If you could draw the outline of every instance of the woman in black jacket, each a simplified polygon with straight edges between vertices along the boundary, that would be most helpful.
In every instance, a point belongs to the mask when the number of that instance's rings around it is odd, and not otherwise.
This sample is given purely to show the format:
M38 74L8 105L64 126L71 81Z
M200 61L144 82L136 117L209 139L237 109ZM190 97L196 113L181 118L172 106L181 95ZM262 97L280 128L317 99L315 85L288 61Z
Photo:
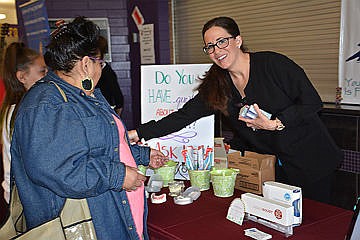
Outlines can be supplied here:
M246 150L276 155L278 159L276 166L276 180L288 184L301 187L305 197L325 202L330 202L331 187L334 174L342 158L342 153L333 141L318 115L322 107L322 102L317 92L301 67L285 56L274 52L248 52L243 44L243 40L236 22L232 19L227 17L218 17L207 22L203 28L204 51L214 63L204 77L202 82L198 88L198 94L177 111L158 121L151 121L142 125L136 130L129 131L132 140L137 141L142 138L146 140L165 135L179 130L194 121L202 117L207 116L219 111L228 117L237 137L237 143L241 150ZM246 105L253 105L258 116L254 119L246 118L239 116L240 108ZM271 114L270 119L261 112L259 108Z

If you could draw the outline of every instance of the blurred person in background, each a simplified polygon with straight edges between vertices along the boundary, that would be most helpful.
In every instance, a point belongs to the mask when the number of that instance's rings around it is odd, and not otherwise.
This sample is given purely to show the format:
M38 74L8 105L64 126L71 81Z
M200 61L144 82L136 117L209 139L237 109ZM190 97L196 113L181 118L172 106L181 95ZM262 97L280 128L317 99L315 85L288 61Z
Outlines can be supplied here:
M19 106L18 104L24 95L33 85L37 81L46 75L47 71L47 67L41 54L25 46L25 44L21 42L13 42L6 48L3 60L2 69L2 77L5 89L5 97L1 106L0 113L0 124L2 135L1 139L2 147L4 178L2 185L4 192L4 197L6 202L9 203L10 193L10 167L11 163L10 146L11 137L14 126L15 117Z
M124 98L118 82L118 79L116 74L108 62L104 62L104 65L102 69L102 73L99 81L96 87L100 89L102 93L108 102L113 108L120 117L123 107L124 103ZM108 52L108 46L107 39L100 35L99 40L99 47L101 54L101 58L104 59L104 55Z

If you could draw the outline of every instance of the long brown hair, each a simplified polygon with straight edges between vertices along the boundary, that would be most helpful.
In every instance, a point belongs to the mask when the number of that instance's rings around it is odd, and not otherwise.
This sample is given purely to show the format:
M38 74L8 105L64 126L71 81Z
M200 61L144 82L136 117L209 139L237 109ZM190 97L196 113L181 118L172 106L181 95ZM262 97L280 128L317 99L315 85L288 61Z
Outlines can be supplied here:
M10 107L11 105L16 104L14 111L11 117L10 124L10 132L7 133L11 136L16 114L18 108L18 104L22 98L26 91L24 85L17 79L16 75L17 71L27 71L29 67L40 54L32 49L26 47L24 43L18 42L13 42L6 48L5 53L3 58L2 71L2 79L4 83L5 89L5 97L0 110L0 130L6 128L6 124Z
M227 70L223 69L214 63L206 74L201 78L202 82L197 89L201 97L208 105L212 109L221 111L223 114L228 115L227 106L230 96L231 98L230 83L227 78ZM206 31L212 27L217 26L222 28L226 30L232 37L236 37L240 35L240 31L238 26L235 21L231 18L227 17L218 17L210 20L203 26L202 33L203 38ZM248 51L246 47L242 44L240 49L244 52Z

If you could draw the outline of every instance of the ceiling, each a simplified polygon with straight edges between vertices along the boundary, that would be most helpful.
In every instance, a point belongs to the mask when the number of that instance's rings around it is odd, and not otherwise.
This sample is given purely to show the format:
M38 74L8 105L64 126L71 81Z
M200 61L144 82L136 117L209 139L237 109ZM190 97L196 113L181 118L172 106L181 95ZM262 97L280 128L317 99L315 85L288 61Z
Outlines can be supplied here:
M15 4L15 0L0 0L0 13L6 14L6 19L2 19L0 20L0 24L6 23L13 24L17 25L17 20Z

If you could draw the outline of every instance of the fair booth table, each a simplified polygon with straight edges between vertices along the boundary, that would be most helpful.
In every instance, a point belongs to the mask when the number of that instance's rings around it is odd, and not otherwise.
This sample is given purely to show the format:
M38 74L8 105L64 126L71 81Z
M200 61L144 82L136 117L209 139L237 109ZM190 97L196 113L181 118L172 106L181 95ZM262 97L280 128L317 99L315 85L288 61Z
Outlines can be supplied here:
M303 199L303 221L300 226L294 227L292 236L287 237L282 233L252 221L245 221L241 226L226 219L228 209L233 199L241 196L242 192L236 189L233 196L226 198L216 197L213 193L212 187L210 190L202 191L200 197L190 205L176 205L171 196L167 195L167 202L160 204L154 204L148 199L149 212L147 221L150 240L214 240L216 239L225 240L253 239L244 235L244 230L253 227L272 235L272 239L305 240L343 240L347 232L353 213L354 212L333 206L307 199ZM161 190L157 195L164 193L168 194L168 187ZM189 186L188 180L184 185Z

